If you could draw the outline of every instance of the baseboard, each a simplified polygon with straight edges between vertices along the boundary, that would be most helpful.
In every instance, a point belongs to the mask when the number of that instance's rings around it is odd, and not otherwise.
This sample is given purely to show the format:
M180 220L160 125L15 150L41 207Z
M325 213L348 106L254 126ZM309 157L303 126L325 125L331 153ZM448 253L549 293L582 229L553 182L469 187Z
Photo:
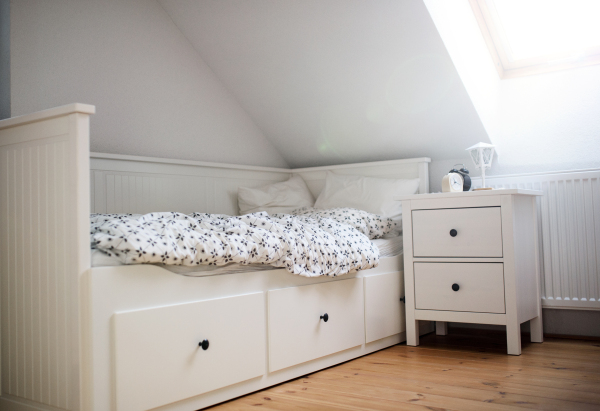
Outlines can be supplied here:
M548 334L544 333L544 338L548 338L567 339L575 340L592 341L596 341L600 342L600 337L596 336L583 336L577 335L555 334Z
M65 410L48 405L38 403L24 399L16 397L8 396L5 394L0 397L0 411L65 411Z
M484 330L496 334L500 333L505 334L505 326L472 327L473 324L455 323L449 328L454 332L471 335L482 335L478 330ZM560 334L544 333L544 338L568 339L571 340L598 341L600 342L600 337L594 336L587 336ZM522 329L521 335L523 340L529 340L530 332Z
M555 338L590 339L600 338L600 311L580 310L548 309L544 308L542 316L543 322L544 335ZM463 328L505 331L505 326L497 325L475 324L457 323L449 323L450 328L454 328L458 327ZM521 325L522 332L529 332L529 322L526 322Z

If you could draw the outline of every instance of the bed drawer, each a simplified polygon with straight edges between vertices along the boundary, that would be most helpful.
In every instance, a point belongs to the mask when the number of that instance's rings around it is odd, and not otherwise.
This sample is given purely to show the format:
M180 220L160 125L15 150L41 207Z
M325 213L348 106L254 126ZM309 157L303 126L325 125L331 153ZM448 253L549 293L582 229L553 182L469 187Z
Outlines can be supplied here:
M272 372L363 344L365 340L364 327L363 278L355 278L318 284L274 290L268 291L269 369Z
M264 375L266 350L265 331L265 309L264 292L239 296L115 314L113 318L116 386L116 408L120 411L146 410L187 398L259 376ZM206 339L209 343L206 351L198 344Z
M366 342L369 343L405 331L405 304L399 300L404 296L404 286L403 277L401 272L394 272L392 273L370 276L364 278L365 295L365 312Z
M503 257L500 207L484 207L482 208L466 208L448 209L416 210L412 212L413 236L413 257Z
M492 313L505 313L503 263L414 263L415 293L415 309L471 312Z

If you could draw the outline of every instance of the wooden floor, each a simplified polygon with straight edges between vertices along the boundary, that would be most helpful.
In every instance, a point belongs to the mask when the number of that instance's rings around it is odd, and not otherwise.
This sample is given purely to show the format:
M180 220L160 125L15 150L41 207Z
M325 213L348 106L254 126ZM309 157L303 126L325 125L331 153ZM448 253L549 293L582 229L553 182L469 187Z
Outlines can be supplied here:
M522 356L506 356L505 332L464 330L451 330L448 336L429 335L422 337L420 347L411 347L401 344L283 384L212 407L210 411L222 411L259 409L282 410L504 410L529 409L554 410L600 410L600 342L547 338L543 344L528 343L528 336L523 335Z

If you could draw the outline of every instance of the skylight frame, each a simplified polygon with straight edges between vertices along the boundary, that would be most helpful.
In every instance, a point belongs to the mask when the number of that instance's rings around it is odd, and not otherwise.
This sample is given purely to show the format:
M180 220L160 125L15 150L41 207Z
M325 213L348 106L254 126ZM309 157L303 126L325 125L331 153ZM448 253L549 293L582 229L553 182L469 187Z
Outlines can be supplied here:
M495 66L501 79L505 79L569 69L591 65L600 64L600 46L586 49L585 54L575 57L572 52L559 53L526 59L512 60L508 43L494 4L494 0L469 0L471 6Z

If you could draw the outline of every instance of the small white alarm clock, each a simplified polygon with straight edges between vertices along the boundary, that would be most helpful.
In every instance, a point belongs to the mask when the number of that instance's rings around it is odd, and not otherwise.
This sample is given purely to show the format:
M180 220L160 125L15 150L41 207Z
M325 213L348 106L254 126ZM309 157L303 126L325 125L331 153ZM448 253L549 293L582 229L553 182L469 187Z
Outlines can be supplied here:
M462 192L464 183L463 178L459 173L450 172L443 177L442 184L442 192Z

